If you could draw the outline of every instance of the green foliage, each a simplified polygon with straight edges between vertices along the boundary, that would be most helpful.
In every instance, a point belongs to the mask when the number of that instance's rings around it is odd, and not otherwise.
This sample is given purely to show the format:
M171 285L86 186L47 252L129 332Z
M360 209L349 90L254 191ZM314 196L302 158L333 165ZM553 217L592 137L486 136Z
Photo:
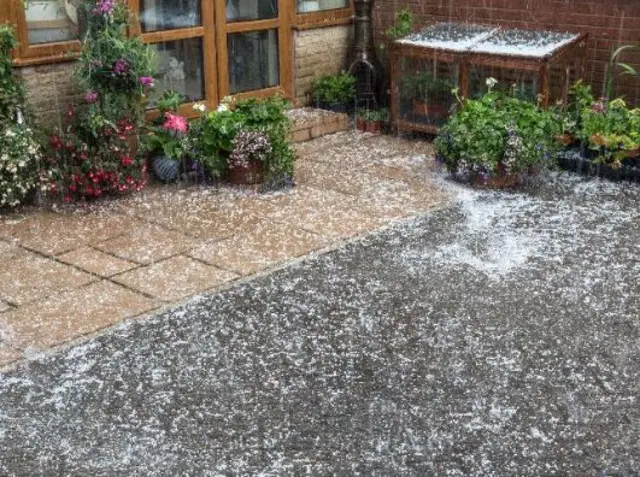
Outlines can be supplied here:
M145 152L149 156L163 155L168 158L176 160L182 160L186 154L188 146L185 133L176 130L172 127L172 123L177 119L186 124L186 119L176 114L183 101L183 96L175 91L169 90L163 93L158 102L158 106L159 114L147 128L147 133L141 139L141 152Z
M312 97L314 101L328 105L348 105L354 102L356 93L356 78L348 73L342 73L337 75L328 75L318 78L313 82L312 89Z
M404 7L403 9L396 11L394 18L394 24L385 31L385 35L391 40L393 41L408 35L413 30L413 15L410 9Z
M102 116L103 120L114 124L124 118L137 125L141 124L144 112L143 98L147 87L143 79L153 77L155 63L153 53L149 46L144 44L140 37L128 36L126 32L131 22L131 16L123 0L85 0L82 5L87 19L88 27L83 41L81 54L76 72L79 85L89 93L97 95L95 102L99 107L94 107L92 113Z
M577 136L591 149L599 153L598 161L611 164L617 167L621 165L621 161L626 157L628 153L640 149L640 108L629 109L624 101L620 98L609 102L605 100L598 101L583 108L581 114L581 126Z
M638 71L631 66L625 63L619 61L620 55L625 51L636 48L634 45L624 45L612 51L605 73L605 80L603 88L603 97L610 99L612 98L615 81L619 75L625 75L638 76Z
M405 76L401 79L400 88L400 94L403 100L414 100L412 99L425 100L432 97L438 98L450 96L453 86L451 82L445 79L435 78L429 73L425 72L417 72L414 74Z
M18 206L38 184L38 167L41 151L33 131L24 121L23 115L25 98L23 86L14 75L12 69L11 51L18 45L12 28L7 25L0 25L0 208Z
M446 164L451 173L478 173L483 174L524 173L538 169L548 164L550 158L556 147L554 139L561 129L560 122L551 111L544 110L532 103L498 91L489 91L481 99L464 101L456 113L442 129L436 141L437 154Z
M225 101L217 110L206 113L198 120L192 123L189 136L193 157L203 164L208 173L216 178L222 176L228 169L229 157L234 147L233 140L240 131L256 131L264 133L268 137L271 148L264 161L267 179L277 179L283 176L293 177L295 158L295 152L290 140L291 122L285 111L290 108L290 103L278 96L273 96L266 99L246 99L235 102Z
M389 117L389 112L387 108L383 108L375 110L363 110L358 112L358 116L368 122L384 122L388 121Z
M17 41L12 28L8 25L0 25L0 125L4 122L13 120L17 111L23 107L25 95L23 87L13 73L12 66L11 52L17 45Z

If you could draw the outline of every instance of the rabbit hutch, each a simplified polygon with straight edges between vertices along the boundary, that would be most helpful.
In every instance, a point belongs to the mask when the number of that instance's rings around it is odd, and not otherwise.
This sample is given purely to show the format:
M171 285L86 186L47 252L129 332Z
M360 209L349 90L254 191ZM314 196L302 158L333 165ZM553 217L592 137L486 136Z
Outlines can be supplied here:
M521 97L539 101L546 106L552 101L566 101L570 84L581 77L585 60L586 34L579 34L513 29L463 23L438 23L396 41L392 44L391 67L391 120L395 131L407 130L437 134L439 130L455 107L456 99L452 91L456 88L460 97L477 98L486 91L486 79L495 78L498 82L496 88L515 89L515 94Z

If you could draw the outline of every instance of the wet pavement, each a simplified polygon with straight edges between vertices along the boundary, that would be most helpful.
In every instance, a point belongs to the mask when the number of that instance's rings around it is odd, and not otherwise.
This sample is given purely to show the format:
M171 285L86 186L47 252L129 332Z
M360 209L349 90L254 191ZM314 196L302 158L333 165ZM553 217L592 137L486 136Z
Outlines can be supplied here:
M640 472L640 216L638 187L555 174L526 192L476 191L440 180L454 199L453 204L354 240L333 251L312 256L265 275L148 318L128 321L82 344L32 357L0 377L0 475L36 476L79 475L414 475L453 476L526 475L631 476Z

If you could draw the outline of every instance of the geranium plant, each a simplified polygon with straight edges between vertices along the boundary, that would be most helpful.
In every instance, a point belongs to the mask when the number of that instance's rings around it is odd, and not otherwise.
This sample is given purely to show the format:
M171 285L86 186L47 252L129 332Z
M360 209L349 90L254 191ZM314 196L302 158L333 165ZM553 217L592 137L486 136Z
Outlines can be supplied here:
M491 77L487 82L488 92L476 100L462 100L458 98L460 105L457 111L442 129L436 141L437 156L446 164L449 171L463 177L481 178L484 182L493 176L501 176L535 172L550 164L550 160L556 148L555 137L561 132L561 124L552 112L542 109L538 105L516 98L514 93L506 94L494 90L495 81Z
M158 102L158 115L147 128L147 133L143 139L144 150L152 157L158 155L162 155L170 159L181 161L184 157L187 150L187 146L186 137L189 129L189 125L186 117L179 115L177 111L183 100L182 96L178 93L174 91L165 91Z

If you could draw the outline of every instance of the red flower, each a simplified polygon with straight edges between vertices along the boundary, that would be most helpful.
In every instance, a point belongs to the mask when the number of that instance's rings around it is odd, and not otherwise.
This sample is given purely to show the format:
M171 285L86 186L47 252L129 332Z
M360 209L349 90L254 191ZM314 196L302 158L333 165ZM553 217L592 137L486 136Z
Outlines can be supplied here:
M188 123L186 118L182 116L176 115L166 111L165 116L165 121L163 124L163 128L166 130L171 130L179 132L186 133L188 129Z
M122 166L125 167L130 166L133 162L132 158L128 156L124 156L121 161Z

